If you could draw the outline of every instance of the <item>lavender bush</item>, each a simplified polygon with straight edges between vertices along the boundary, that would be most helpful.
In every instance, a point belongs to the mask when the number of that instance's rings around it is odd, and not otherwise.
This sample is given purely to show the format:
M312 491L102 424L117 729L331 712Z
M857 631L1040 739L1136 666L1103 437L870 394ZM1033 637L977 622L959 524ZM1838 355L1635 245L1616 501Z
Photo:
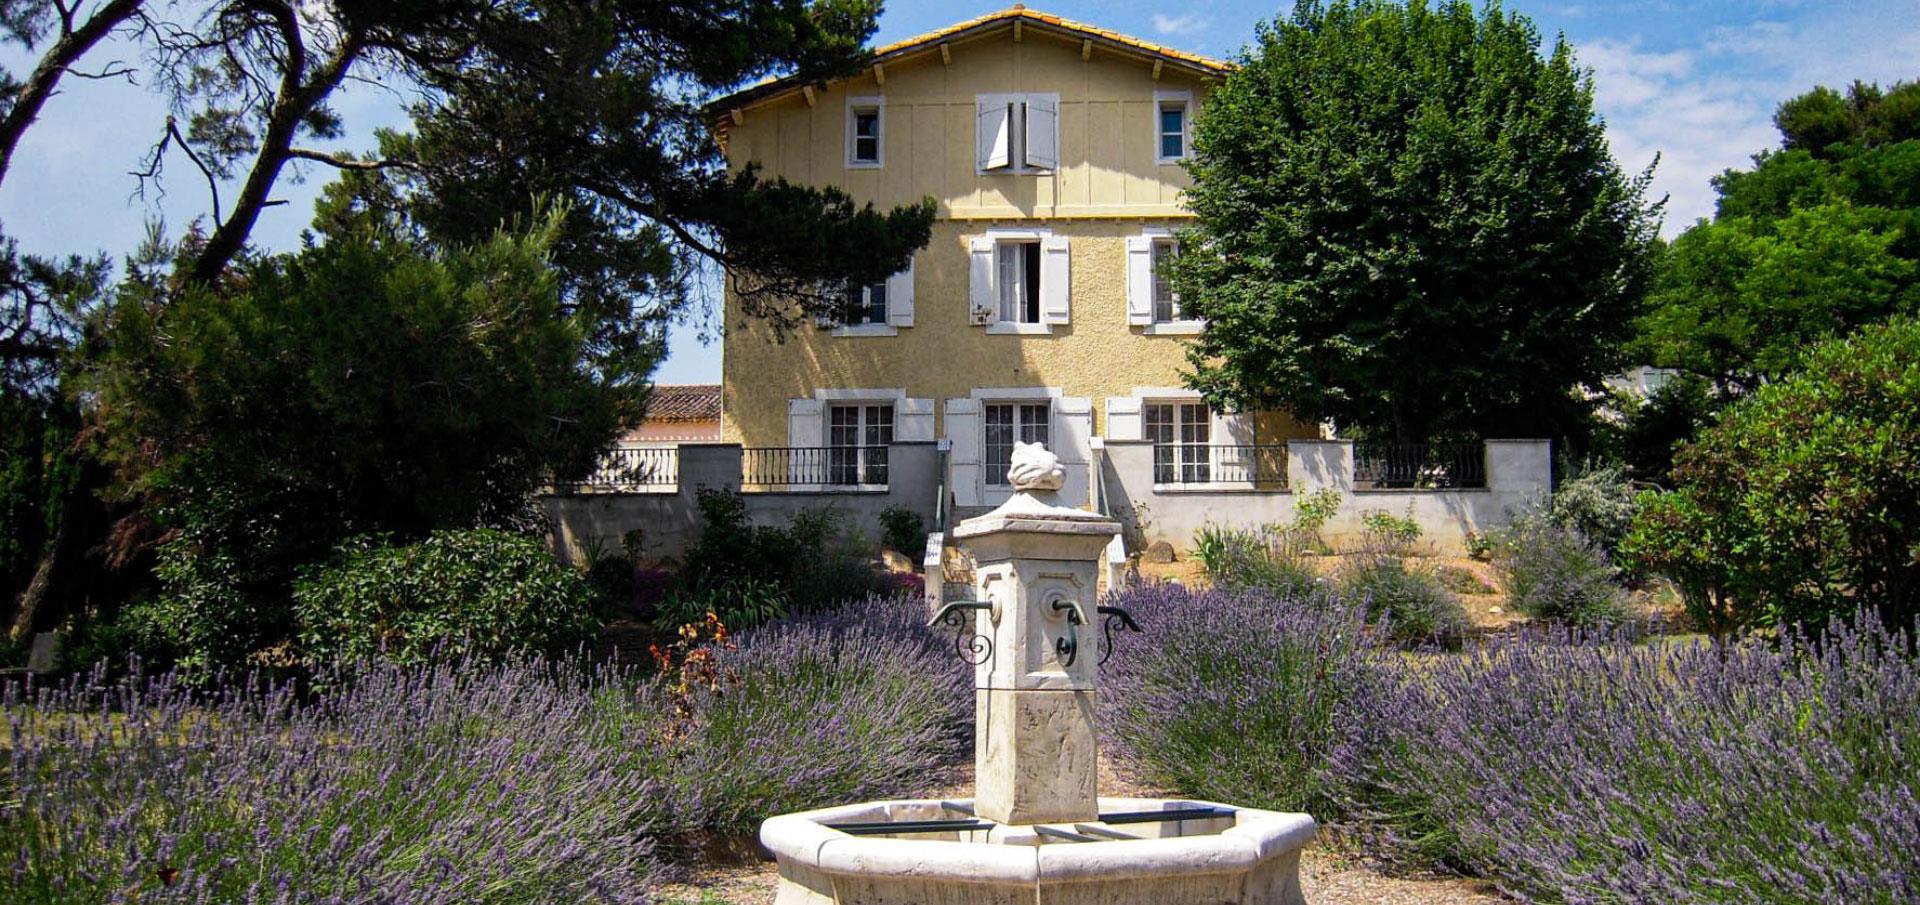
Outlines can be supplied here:
M774 814L921 791L940 778L942 770L962 758L972 735L971 669L952 655L949 637L924 627L925 604L905 597L883 598L754 630L718 657L718 667L731 676L714 687L697 689L687 704L693 710L682 738L663 746L675 834L682 842L709 843L755 833L759 821Z
M8 793L0 799L0 855L7 861L7 901L22 903L177 902L482 903L639 902L650 859L644 831L657 819L659 797L645 748L608 735L594 714L617 675L601 673L557 681L543 662L525 659L496 664L466 662L427 667L370 666L311 700L301 701L290 688L237 680L204 697L168 673L105 684L103 671L51 688L8 687L4 703L9 726Z
M1920 679L1911 637L1835 626L1820 645L1577 645L1518 639L1469 656L1398 665L1379 692L1352 697L1352 734L1328 764L1346 811L1383 822L1409 847L1503 879L1519 895L1579 903L1888 903L1920 901Z
M1159 584L1133 589L1116 601L1136 615L1144 633L1119 635L1114 656L1104 665L1102 706L1108 749L1150 782L1188 795L1281 810L1308 810L1324 815L1330 799L1323 768L1333 746L1341 739L1352 693L1366 686L1373 659L1363 649L1363 618L1359 611L1319 597L1309 606L1259 591L1189 591L1177 585Z

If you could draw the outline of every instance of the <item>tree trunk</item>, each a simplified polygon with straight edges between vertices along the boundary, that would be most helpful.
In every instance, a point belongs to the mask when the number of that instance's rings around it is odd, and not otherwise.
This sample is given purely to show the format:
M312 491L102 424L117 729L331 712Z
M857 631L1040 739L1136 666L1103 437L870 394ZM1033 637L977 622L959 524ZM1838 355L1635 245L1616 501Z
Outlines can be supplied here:
M51 96L68 68L119 25L134 16L142 6L142 0L111 0L78 28L64 34L51 47L14 98L14 104L0 123L0 181L4 180L18 143Z
M13 622L8 631L8 640L15 643L22 641L32 632L34 623L47 597L71 539L75 535L74 526L78 501L69 499L63 503L59 522L42 555L31 579L17 599Z

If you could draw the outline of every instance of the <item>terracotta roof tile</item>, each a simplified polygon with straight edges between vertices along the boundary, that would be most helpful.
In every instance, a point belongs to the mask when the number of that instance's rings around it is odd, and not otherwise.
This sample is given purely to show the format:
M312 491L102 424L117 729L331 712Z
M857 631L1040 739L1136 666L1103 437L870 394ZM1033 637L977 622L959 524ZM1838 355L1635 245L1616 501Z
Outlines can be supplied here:
M647 422L679 422L719 420L721 410L721 386L702 384L698 385L656 385L651 392L645 417Z

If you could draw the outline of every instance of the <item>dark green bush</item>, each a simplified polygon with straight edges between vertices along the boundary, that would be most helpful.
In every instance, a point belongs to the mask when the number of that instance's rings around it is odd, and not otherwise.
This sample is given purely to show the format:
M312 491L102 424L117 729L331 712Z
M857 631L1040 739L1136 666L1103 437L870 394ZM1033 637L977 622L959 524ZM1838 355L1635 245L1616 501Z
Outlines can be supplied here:
M1645 566L1674 580L1695 617L1718 632L1751 625L1820 624L1830 617L1848 617L1859 605L1874 607L1890 626L1912 626L1920 605L1920 435L1920 321L1903 319L1816 346L1799 372L1764 386L1724 411L1719 421L1677 455L1674 492L1646 496L1625 547Z
M294 602L301 644L312 659L325 662L381 655L402 662L419 662L435 656L495 656L520 648L561 650L587 641L598 626L592 614L593 595L581 574L558 563L539 540L499 530L437 531L417 545L385 546L378 539L361 537L342 545L330 563L307 570L295 584Z
M687 552L679 581L690 597L682 597L681 608L692 609L688 600L705 595L739 596L760 597L766 587L774 590L783 613L800 614L826 609L888 591L885 580L871 565L872 550L845 529L841 514L829 508L799 511L785 527L750 524L743 498L733 491L701 489L697 494L703 520L701 534ZM742 605L743 612L758 608Z
M916 561L924 551L928 536L924 520L918 512L903 506L889 506L882 510L879 517L885 543L890 548Z

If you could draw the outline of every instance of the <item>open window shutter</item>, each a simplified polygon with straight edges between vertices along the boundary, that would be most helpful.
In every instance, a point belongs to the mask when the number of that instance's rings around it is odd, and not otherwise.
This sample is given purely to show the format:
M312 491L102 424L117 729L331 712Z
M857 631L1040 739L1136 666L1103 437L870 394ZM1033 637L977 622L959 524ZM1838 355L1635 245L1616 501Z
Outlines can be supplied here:
M1107 397L1107 422L1106 439L1118 441L1143 439L1143 402L1138 396Z
M1027 99L1026 118L1025 164L1029 166L1044 169L1054 169L1058 164L1058 102L1056 98L1035 96Z
M792 447L805 448L819 447L823 445L823 402L814 399L798 398L789 400L789 426L788 445Z
M1152 238L1147 236L1131 236L1126 239L1127 321L1129 325L1150 325L1152 320Z
M1041 272L1040 284L1043 322L1050 324L1068 324L1070 320L1070 294L1069 239L1062 236L1049 236L1042 239Z
M981 406L979 402L970 398L949 398L945 404L945 432L951 442L950 465L954 503L959 506L978 505L981 473Z
M977 100L977 126L976 139L978 168L982 170L1009 166L1010 138L1007 104L1003 97L983 96Z
M935 425L935 404L932 398L906 398L897 403L895 422L895 442L922 441L933 441Z
M970 313L969 322L973 324L991 324L997 320L998 307L995 302L994 285L995 262L994 257L994 241L988 237L983 236L971 238L969 246L970 271L969 297Z
M886 283L887 301L887 322L894 327L912 327L914 323L914 263L910 260L908 268L889 277Z

